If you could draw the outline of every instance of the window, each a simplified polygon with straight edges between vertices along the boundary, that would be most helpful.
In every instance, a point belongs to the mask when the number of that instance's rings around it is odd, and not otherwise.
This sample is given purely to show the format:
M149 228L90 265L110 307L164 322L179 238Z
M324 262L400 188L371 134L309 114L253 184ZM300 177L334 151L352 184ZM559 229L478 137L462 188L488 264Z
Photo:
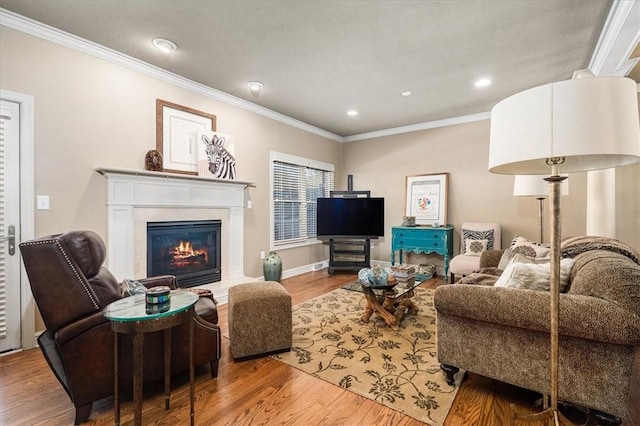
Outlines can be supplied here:
M334 166L330 164L279 153L271 152L272 216L272 247L289 247L305 245L316 241L316 198L321 197L329 197L334 185Z

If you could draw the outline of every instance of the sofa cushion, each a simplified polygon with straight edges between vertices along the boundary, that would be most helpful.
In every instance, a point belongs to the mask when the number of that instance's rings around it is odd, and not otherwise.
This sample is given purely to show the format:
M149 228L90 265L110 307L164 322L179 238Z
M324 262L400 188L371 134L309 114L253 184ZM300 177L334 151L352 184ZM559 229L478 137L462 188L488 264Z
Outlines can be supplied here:
M513 258L518 252L509 248L504 250L497 266L500 270L505 270L507 266Z
M537 264L526 258L522 257L525 261L531 263L522 263L517 261L521 255L516 255L497 281L494 286L499 287L507 287L534 290L543 291L550 291L550 263L543 263ZM575 261L574 259L562 259L560 265L560 292L565 292L569 281L570 272Z
M546 263L550 262L550 257L542 257L530 256L523 254L518 250L507 249L503 252L497 267L500 269L505 270L509 263L513 263L513 259L518 258L515 262L522 263ZM521 250L524 251L530 251L528 250Z
M610 251L598 250L592 250L581 254L576 257L576 262L570 276L570 288L569 293L573 294L597 297L614 303L640 316L640 266L624 255Z

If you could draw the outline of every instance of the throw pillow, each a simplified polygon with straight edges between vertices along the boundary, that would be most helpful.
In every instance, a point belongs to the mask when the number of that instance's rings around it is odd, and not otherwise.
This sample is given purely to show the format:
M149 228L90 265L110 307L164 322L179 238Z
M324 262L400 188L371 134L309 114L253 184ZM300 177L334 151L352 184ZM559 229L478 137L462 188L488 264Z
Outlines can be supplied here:
M546 245L538 243L516 235L514 237L510 246L510 249L517 252L529 257L533 257L542 258L548 257L550 253L550 248Z
M465 242L466 252L465 250L464 255L471 256L480 256L483 251L487 250L488 243L487 239L478 240L472 239L466 239Z
M504 271L505 270L507 266L516 254L519 254L515 251L510 249L505 249L501 257L498 265L497 268Z
M520 263L535 264L539 264L550 263L550 258L548 257L542 258L525 256L525 255L519 253L515 253L515 254L511 260L510 263Z
M467 251L466 242L468 239L475 240L481 240L485 239L488 241L487 246L487 250L493 250L494 244L494 234L493 229L489 230L479 231L464 229L462 229L463 245L461 252L464 253Z
M531 263L522 263L514 262L509 264L494 286L497 287L507 287L533 290L546 291L550 291L550 263L543 263L539 264ZM560 292L565 292L568 287L570 273L575 260L573 259L562 259L560 265Z
M136 280L126 279L121 283L122 295L124 297L132 296L136 294L146 294L147 288L143 284Z

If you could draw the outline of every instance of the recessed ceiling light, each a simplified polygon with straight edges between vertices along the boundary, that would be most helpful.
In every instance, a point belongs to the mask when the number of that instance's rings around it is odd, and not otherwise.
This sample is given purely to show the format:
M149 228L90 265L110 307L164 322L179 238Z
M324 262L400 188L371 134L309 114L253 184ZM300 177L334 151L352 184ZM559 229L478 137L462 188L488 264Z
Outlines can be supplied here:
M475 86L479 88L489 86L492 82L490 79L486 78L481 78L475 82Z
M152 44L161 51L166 53L177 50L177 45L171 41L166 39L158 38L152 40Z
M401 96L406 97L411 95L413 93L410 91L403 91L405 92L401 92Z
M250 89L251 93L254 97L258 97L261 89L263 86L262 82L256 81L250 81L248 82L247 83L247 87Z
M354 110L349 110L351 111L347 111L347 115L352 116L357 116L358 114L358 112Z

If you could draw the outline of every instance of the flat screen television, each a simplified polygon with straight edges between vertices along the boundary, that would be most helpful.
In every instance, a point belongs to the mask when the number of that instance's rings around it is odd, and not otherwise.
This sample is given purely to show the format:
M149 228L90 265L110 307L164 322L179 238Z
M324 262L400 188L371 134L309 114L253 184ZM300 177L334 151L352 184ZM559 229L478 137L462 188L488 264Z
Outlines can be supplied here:
M384 236L384 198L317 198L317 238L376 238Z

